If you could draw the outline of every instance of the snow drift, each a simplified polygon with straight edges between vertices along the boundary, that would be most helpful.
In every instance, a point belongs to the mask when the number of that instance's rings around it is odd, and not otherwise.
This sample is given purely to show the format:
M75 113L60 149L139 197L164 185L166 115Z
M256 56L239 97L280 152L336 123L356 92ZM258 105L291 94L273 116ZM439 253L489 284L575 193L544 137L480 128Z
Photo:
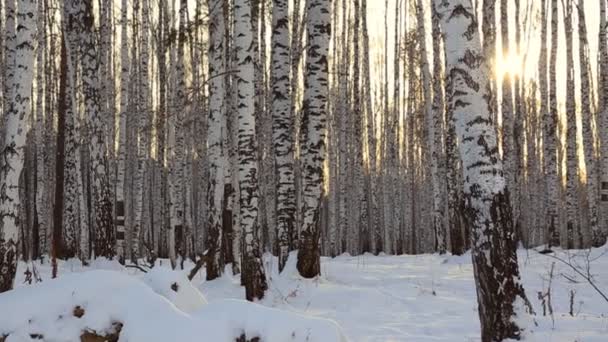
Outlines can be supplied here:
M0 341L3 337L9 342L41 340L50 341L80 341L83 334L118 337L120 341L138 342L197 341L232 341L244 335L248 340L258 337L262 341L332 341L341 342L346 340L338 326L332 321L285 312L240 300L219 300L208 304L203 296L181 273L159 268L153 270L140 279L120 272L104 270L98 270L64 275L58 279L45 281L36 285L21 287L0 295L0 307L3 313L0 317Z

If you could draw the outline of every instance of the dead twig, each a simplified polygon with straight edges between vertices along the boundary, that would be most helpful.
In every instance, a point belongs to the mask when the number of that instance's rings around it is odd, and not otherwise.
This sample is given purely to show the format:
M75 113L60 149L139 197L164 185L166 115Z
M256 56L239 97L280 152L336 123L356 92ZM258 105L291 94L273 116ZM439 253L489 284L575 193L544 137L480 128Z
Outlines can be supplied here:
M144 273L146 273L149 271L140 266L136 264L129 264L124 266L127 268L134 268L139 270Z
M549 254L541 254L554 259L560 262L569 267L575 272L585 279L595 290L607 303L608 301L608 297L595 283L590 274L588 275L585 274L581 271L574 265L570 262L563 259L557 256Z

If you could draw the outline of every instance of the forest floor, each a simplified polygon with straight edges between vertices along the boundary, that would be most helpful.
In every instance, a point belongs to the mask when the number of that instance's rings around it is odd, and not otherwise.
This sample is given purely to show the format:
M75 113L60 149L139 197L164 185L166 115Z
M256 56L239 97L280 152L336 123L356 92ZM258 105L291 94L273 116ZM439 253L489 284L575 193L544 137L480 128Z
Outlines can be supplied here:
M346 255L322 259L322 276L311 281L298 277L293 258L280 276L276 270L276 259L267 255L264 261L269 273L269 290L260 304L303 315L334 320L351 341L479 341L479 323L470 253L462 256L439 255L395 256L365 254L354 257ZM532 250L520 249L518 253L523 282L527 294L537 314L535 320L537 325L530 325L525 334L525 341L607 342L608 332L608 302L579 274L569 266L560 261ZM556 250L552 255L569 263L584 275L591 275L594 283L604 294L608 294L608 245L591 250L571 251ZM200 272L192 282L216 310L221 310L221 302L232 298L244 299L244 288L240 286L239 278L227 272L222 278L208 282L204 281L204 272ZM59 274L63 274L91 269L113 269L139 277L141 273L134 268L124 269L113 263L97 263L85 268L75 262L60 263ZM548 314L547 298L539 299L539 293L547 294L553 262L553 276L551 282L551 303L553 315ZM46 263L37 267L42 279L50 277L50 269ZM21 264L19 272L19 285L23 282L25 264ZM185 263L184 275L193 265ZM272 327L273 321L267 323Z

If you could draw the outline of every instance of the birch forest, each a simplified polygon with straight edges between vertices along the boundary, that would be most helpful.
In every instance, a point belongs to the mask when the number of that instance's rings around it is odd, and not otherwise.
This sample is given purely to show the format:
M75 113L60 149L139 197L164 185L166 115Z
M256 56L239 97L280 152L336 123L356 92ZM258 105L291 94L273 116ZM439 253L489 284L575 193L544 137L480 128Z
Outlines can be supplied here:
M539 322L547 300L522 274L522 254L555 259L579 271L584 267L558 254L588 251L587 260L608 260L603 254L592 259L593 250L608 249L608 0L0 0L0 293L11 294L26 274L29 283L51 284L41 275L48 268L50 278L62 278L74 262L83 268L109 263L124 270L148 274L159 265L183 273L192 283L215 284L229 276L244 288L240 298L262 303L278 289L277 278L288 272L307 284L331 282L342 268L332 264L347 256L365 270L365 259L409 257L465 258L471 266L471 309L476 324L475 339L485 342L524 338L533 330L523 318ZM587 302L606 300L599 311L607 315L608 272L588 268L578 280L590 289ZM350 341L427 341L421 338L387 335L376 339L355 334L338 314L329 316L339 322ZM225 341L274 341L246 331ZM0 342L16 331L0 318ZM561 304L566 308L569 295L571 316L579 297L568 291ZM281 295L282 301L297 297L301 287ZM548 258L541 273L554 272ZM468 340L455 331L450 342ZM317 341L333 341L324 332ZM0 303L0 316L10 313Z

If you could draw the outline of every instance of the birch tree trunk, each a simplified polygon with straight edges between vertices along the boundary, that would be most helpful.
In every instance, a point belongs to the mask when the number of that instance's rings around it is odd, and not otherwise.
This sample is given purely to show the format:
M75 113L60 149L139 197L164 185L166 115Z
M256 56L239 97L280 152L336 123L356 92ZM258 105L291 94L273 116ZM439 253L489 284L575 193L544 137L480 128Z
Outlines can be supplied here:
M185 141L184 133L185 105L185 91L184 56L177 49L173 49L172 54L174 70L173 74L174 80L174 89L175 93L173 95L170 115L168 119L169 127L169 154L170 158L169 173L170 219L170 227L168 232L169 244L169 255L173 267L175 268L176 252L175 248L179 246L176 242L176 236L182 234L184 223L184 199L183 194ZM184 32L178 32L178 48L180 40L185 39ZM184 0L180 0L180 8L184 6Z
M238 179L239 189L240 223L244 239L244 252L242 266L242 277L246 292L246 298L251 301L262 298L267 287L266 280L261 260L258 236L259 197L258 180L259 175L257 162L255 125L256 117L254 95L255 68L253 62L253 47L252 10L251 0L236 0L234 7L234 41L236 52L238 70L236 74L237 106L238 110Z
M220 276L223 270L221 254L222 234L222 222L224 191L224 177L227 160L223 144L227 133L225 103L226 89L225 78L222 74L226 72L225 61L225 50L224 46L225 20L224 7L221 0L209 0L208 5L210 10L209 33L209 120L207 140L209 169L208 198L208 224L207 247L209 255L206 268L207 272L207 280L212 280Z
M57 216L55 226L55 240L54 253L57 258L73 258L80 252L83 259L88 259L88 240L84 251L79 251L78 235L86 236L86 234L80 234L88 224L87 219L88 213L83 194L85 190L82 175L81 125L78 115L78 106L76 94L76 71L78 67L78 32L72 16L72 10L69 3L64 3L64 14L67 18L64 30L66 31L63 43L65 50L65 67L62 59L62 88L60 92L60 98L61 104L59 110L58 126L63 126L62 138L58 136L58 150L60 144L65 143L63 148L64 158L62 162L58 156L57 183L56 203L62 202L58 207L62 209L62 221ZM65 188L59 189L59 183L65 184Z
M94 36L94 21L92 0L71 0L72 14L79 33L80 61L82 72L82 88L84 103L84 110L90 139L88 146L90 156L92 203L93 225L92 230L95 234L94 243L95 257L103 256L111 259L115 254L115 234L113 225L111 193L109 185L109 175L107 171L107 158L104 135L104 120L101 115L100 96L99 61Z
M338 102L339 148L339 160L338 183L339 191L338 242L338 246L337 250L342 253L345 249L344 238L348 229L348 217L347 213L348 205L348 162L348 117L349 117L347 100L349 63L348 60L350 54L348 40L348 25L347 0L342 0L341 5L341 11L342 27L340 32L341 48L338 54L339 64L337 70L339 70L338 83L338 94L339 98ZM307 148L304 143L302 149Z
M441 148L441 131L440 121L443 113L439 100L435 97L440 95L435 93L441 92L441 76L436 76L434 80L431 74L431 70L428 58L429 55L426 42L426 29L424 23L424 9L423 2L419 0L416 7L421 56L421 65L424 94L424 104L426 123L429 130L427 145L429 149L431 180L433 209L432 212L432 227L435 237L435 250L441 254L446 253L446 239L441 188L440 170ZM440 33L433 31L433 37L440 40ZM439 48L433 50L434 58L438 57ZM441 66L441 62L434 64L436 68Z
M599 190L597 183L598 167L595 150L595 141L593 131L594 122L593 107L591 102L593 89L591 78L591 67L590 62L585 13L585 4L584 0L579 0L577 7L578 19L579 54L581 90L581 112L583 136L583 144L586 172L586 179L587 215L588 222L582 228L582 235L583 247L587 248L593 244L599 246L603 245L598 223L598 200Z
M169 32L169 13L167 0L161 0L158 4L159 19L157 61L158 63L159 83L158 87L159 97L158 110L155 123L157 135L156 144L157 156L160 168L155 186L158 186L156 198L158 202L156 207L159 211L158 216L159 228L155 235L157 238L155 248L159 254L165 251L167 227L168 226L167 203L168 172L167 168L168 154L167 148L168 128L167 119L168 115L167 104L167 97L168 77L166 61L166 56Z
M238 74L233 74L229 79L229 84L226 108L228 113L227 118L228 133L225 140L225 145L228 149L227 157L229 161L225 171L225 196L225 218L224 233L231 229L231 242L232 269L234 274L241 273L241 263L243 248L243 233L240 221L240 191L238 181L238 105L237 98L238 96L237 85L239 79ZM239 63L236 44L233 38L236 36L234 11L230 10L230 4L225 2L226 27L227 61L230 70L237 70Z
M354 5L354 51L353 66L354 66L353 79L352 102L354 118L354 125L353 129L354 139L353 154L354 184L353 188L355 204L353 207L353 218L355 225L355 237L356 239L354 248L358 255L370 249L366 247L368 237L368 218L366 188L366 182L364 176L365 163L364 158L364 111L365 91L361 77L362 70L361 59L362 17L363 17L361 0L355 0Z
M16 7L15 0L6 0L4 6L4 14L5 18L3 35L4 45L4 59L3 78L4 82L2 86L4 98L3 99L3 114L11 110L11 101L14 91L13 86L16 68L15 67L16 41Z
M274 0L272 12L272 41L271 64L272 105L272 125L274 148L277 199L276 204L278 246L279 258L279 268L280 272L285 265L290 251L295 249L295 241L293 241L295 227L296 204L294 174L294 119L291 114L290 48L289 25L289 0Z
M304 99L302 124L303 148L302 154L303 178L303 216L297 266L300 275L306 278L312 278L320 275L320 253L319 249L320 227L320 207L323 194L324 176L323 166L326 152L326 129L328 82L328 64L327 60L329 41L331 33L330 14L330 0L307 0L307 19L306 23L307 37L306 65Z
M546 215L548 242L549 246L559 244L560 225L558 214L558 208L559 204L558 197L558 192L562 187L562 183L558 177L558 134L557 130L558 120L557 85L557 61L558 39L558 0L551 0L551 45L549 67L549 110L544 119L545 138L544 151L546 181L547 211Z
M497 52L496 45L496 15L495 10L496 0L488 0L483 2L482 12L483 22L482 20L483 28L482 26L483 35L483 48L484 54L487 58L486 62L490 71L494 71L496 67ZM491 107L489 108L491 117L495 127L498 127L497 115L498 113L497 90L498 83L495 75L490 75L490 91L487 95L492 97L490 101Z
M573 27L572 18L573 10L571 1L564 1L563 6L564 14L566 46L566 70L567 74L566 85L566 143L566 191L565 195L566 201L566 213L565 230L561 235L561 244L563 248L574 248L579 246L578 235L580 231L578 196L578 186L579 182L576 131L577 133L576 122L575 77L573 51Z
M376 191L377 187L377 178L378 174L377 169L376 152L377 139L376 137L374 109L372 103L370 60L370 53L368 28L367 19L367 0L362 0L361 4L362 8L363 44L363 68L364 88L366 92L365 105L367 142L368 162L368 173L367 177L368 181L367 189L369 210L368 216L369 220L368 225L370 249L371 252L377 253L377 242L380 235L379 218L379 211Z
M136 111L132 113L135 117L137 127L134 135L136 148L134 156L136 160L133 179L133 198L134 204L131 237L131 259L135 264L141 255L140 248L142 233L144 226L143 214L144 208L144 187L146 183L145 175L148 158L150 129L149 114L149 72L148 63L149 55L148 51L149 19L149 5L147 0L134 0L134 6L141 4L141 27L139 31L140 41L139 55L132 57L137 60L138 67L137 82L136 87L138 88L136 102ZM138 11L134 8L134 15L139 15ZM134 45L139 44L135 40Z
M598 164L599 170L599 175L601 193L600 198L600 211L602 215L600 215L602 229L599 241L595 241L596 245L605 243L608 232L608 44L607 37L608 23L607 10L608 2L605 0L600 0L600 17L599 40L598 50L599 52L598 75L598 132L600 143L600 160Z
M33 254L34 259L39 255L48 254L46 236L49 229L49 204L46 197L52 190L49 188L50 182L47 178L46 161L50 156L46 155L47 149L46 137L44 131L45 117L52 114L53 112L44 107L44 97L46 84L44 84L45 70L46 38L43 34L39 34L37 38L38 42L37 60L36 89L36 119L34 127L35 137L36 160L35 164L36 172L36 183L35 206L36 222L37 236L32 237L38 242ZM44 32L46 28L45 16L39 15L37 19L37 28L38 32ZM44 13L45 9L45 5L44 1L39 1L37 9L38 13Z
M545 195L545 203L544 207L545 211L543 232L544 236L544 243L549 244L551 239L550 233L551 217L548 215L550 198L548 196L548 186L549 165L548 160L552 151L547 148L553 138L554 145L555 132L550 132L551 124L551 115L548 104L549 96L547 66L548 59L547 48L547 44L548 34L547 30L548 18L548 0L541 0L541 43L538 67L540 99L540 111L539 116L542 121L542 135L544 151L543 154L543 160L544 164L542 170L545 180L542 190Z
M515 118L516 115L514 109L513 102L512 81L510 72L505 72L501 75L502 79L502 97L501 102L502 124L501 137L502 135L502 146L504 174L510 193L511 199L515 196L516 190L516 185L515 183L517 170L516 163L517 154L514 136ZM508 7L508 0L501 0L500 7L501 36L502 58L509 58L510 54L509 24Z
M516 315L525 314L521 311L522 300L526 302L524 290L520 282L514 234L509 201L509 194L502 172L502 165L498 153L495 132L488 108L488 68L481 47L476 20L469 0L434 0L436 5L442 28L446 35L447 72L449 76L450 90L448 96L449 110L453 111L457 134L460 138L460 154L463 163L464 191L469 222L472 232L472 254L477 292L482 341L499 341L510 338L520 338L522 327L515 321Z
M1 99L0 102L0 113L4 113L5 108L5 104L7 100L5 96L7 88L8 88L5 81L5 76L7 72L7 68L5 66L5 57L4 59L6 45L5 44L5 39L8 34L10 34L9 30L6 29L4 24L6 19L8 18L5 8L5 5L3 1L0 1L0 32L2 32L0 35L0 95ZM0 144L2 144L2 140L0 140Z
M28 0L19 0L17 7L17 28L13 43L8 49L15 49L6 55L15 59L8 66L15 68L7 73L6 84L11 88L8 106L3 118L5 123L2 155L3 163L0 169L0 214L2 234L0 240L0 293L12 289L17 267L18 256L19 232L22 228L19 215L23 201L19 195L19 181L24 164L27 123L31 114L31 96L34 73L36 41L36 22L37 14L36 1ZM14 10L14 3L9 0L7 10ZM11 33L13 28L8 29Z
M123 263L125 259L125 236L126 232L125 228L126 210L125 201L126 145L128 98L128 84L130 76L129 63L128 24L128 0L122 0L121 13L121 36L120 59L120 66L121 70L120 77L120 109L118 123L118 146L116 166L116 183L115 187L116 205L115 211L116 221L117 258Z

